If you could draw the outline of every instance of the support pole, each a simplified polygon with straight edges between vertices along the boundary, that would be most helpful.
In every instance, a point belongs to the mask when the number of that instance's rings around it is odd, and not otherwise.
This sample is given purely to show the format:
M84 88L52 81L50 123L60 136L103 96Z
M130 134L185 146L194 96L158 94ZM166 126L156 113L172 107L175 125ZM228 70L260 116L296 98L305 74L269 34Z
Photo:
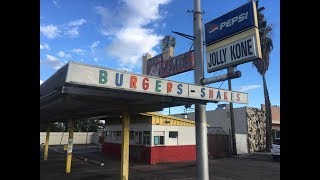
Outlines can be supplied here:
M232 153L233 155L237 155L236 141L235 132L234 118L233 103L230 102L229 104L230 108L230 116L231 128L231 132L230 136L231 134L232 146ZM228 79L228 90L232 91L231 80L232 79ZM234 71L234 67L229 67L228 70L228 74L232 74Z
M49 143L50 129L50 125L48 125L46 135L45 147L44 152L44 160L47 160L48 156L48 151Z
M130 127L129 129L130 121L130 115L127 113L125 113L122 122L122 139L121 156L121 180L128 180L129 176L129 137Z
M200 104L195 104L195 112L196 134L196 158L197 180L209 180L208 152L207 137L206 114L206 105ZM193 28L194 32L194 72L194 80L196 85L201 85L201 81L204 77L203 54L202 22L202 18L201 5L200 0L194 0Z
M66 173L70 173L71 171L72 154L73 144L73 143L74 127L72 119L70 119L69 122L69 131L68 146L67 152L66 167Z

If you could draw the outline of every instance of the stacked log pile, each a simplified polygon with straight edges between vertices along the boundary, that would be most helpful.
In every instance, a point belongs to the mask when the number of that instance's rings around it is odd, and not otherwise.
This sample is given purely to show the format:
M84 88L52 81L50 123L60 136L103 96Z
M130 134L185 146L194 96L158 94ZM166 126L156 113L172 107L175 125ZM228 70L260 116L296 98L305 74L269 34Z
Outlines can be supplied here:
M250 153L255 152L262 151L265 149L266 145L266 123L265 112L257 108L253 108L247 107L246 110L247 115L248 133L248 152Z

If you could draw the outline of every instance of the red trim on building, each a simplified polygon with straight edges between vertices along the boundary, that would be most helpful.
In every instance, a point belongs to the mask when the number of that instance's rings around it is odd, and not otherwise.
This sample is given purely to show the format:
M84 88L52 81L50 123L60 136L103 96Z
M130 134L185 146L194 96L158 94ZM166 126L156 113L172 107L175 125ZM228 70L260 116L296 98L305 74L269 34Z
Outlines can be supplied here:
M196 161L196 145L190 145L168 146L160 146L148 147L142 146L130 145L129 149L130 151L129 155L130 161L137 162L142 162L150 164L152 164L170 162ZM104 143L102 147L102 150L104 154L121 159L121 144L109 143Z
M121 159L121 144L109 143L104 143L102 146L102 152L107 155Z
M196 159L196 145L181 145L177 146L157 146L151 147L151 159L150 164L162 163L167 162L174 162L191 161L195 161Z
M145 163L150 163L150 147L141 146L137 145L130 145L129 148L129 158L130 162ZM117 158L117 159L121 159L121 144L111 143L104 143L102 146L102 152L106 155Z

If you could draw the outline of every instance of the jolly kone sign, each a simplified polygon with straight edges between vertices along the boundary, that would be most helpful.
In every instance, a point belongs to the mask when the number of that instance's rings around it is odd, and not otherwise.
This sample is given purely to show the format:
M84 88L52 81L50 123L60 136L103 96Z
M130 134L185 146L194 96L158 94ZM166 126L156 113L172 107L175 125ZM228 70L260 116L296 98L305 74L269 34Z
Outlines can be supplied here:
M208 72L212 72L221 69L234 65L244 63L252 60L253 59L258 57L258 50L256 46L256 41L255 36L252 36L245 38L224 46L220 48L207 52L206 56L207 64L207 68Z

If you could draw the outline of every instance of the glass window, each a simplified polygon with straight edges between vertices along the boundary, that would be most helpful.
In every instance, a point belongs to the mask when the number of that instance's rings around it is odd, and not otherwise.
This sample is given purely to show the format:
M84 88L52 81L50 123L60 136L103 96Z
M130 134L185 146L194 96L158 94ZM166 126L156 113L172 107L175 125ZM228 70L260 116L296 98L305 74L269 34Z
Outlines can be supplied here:
M164 145L164 136L154 136L154 145Z
M143 144L146 145L150 145L150 136L144 136L143 139Z
M164 136L160 136L160 144L163 145L164 143Z
M177 138L178 136L178 131L169 131L169 138Z
M280 130L276 130L276 138L280 138Z
M142 144L146 145L150 145L150 131L143 131Z
M158 145L159 143L159 136L154 136L154 145Z
M138 135L139 140L138 138L138 144L142 144L142 132L139 132Z
M134 131L130 131L130 140L134 140Z

